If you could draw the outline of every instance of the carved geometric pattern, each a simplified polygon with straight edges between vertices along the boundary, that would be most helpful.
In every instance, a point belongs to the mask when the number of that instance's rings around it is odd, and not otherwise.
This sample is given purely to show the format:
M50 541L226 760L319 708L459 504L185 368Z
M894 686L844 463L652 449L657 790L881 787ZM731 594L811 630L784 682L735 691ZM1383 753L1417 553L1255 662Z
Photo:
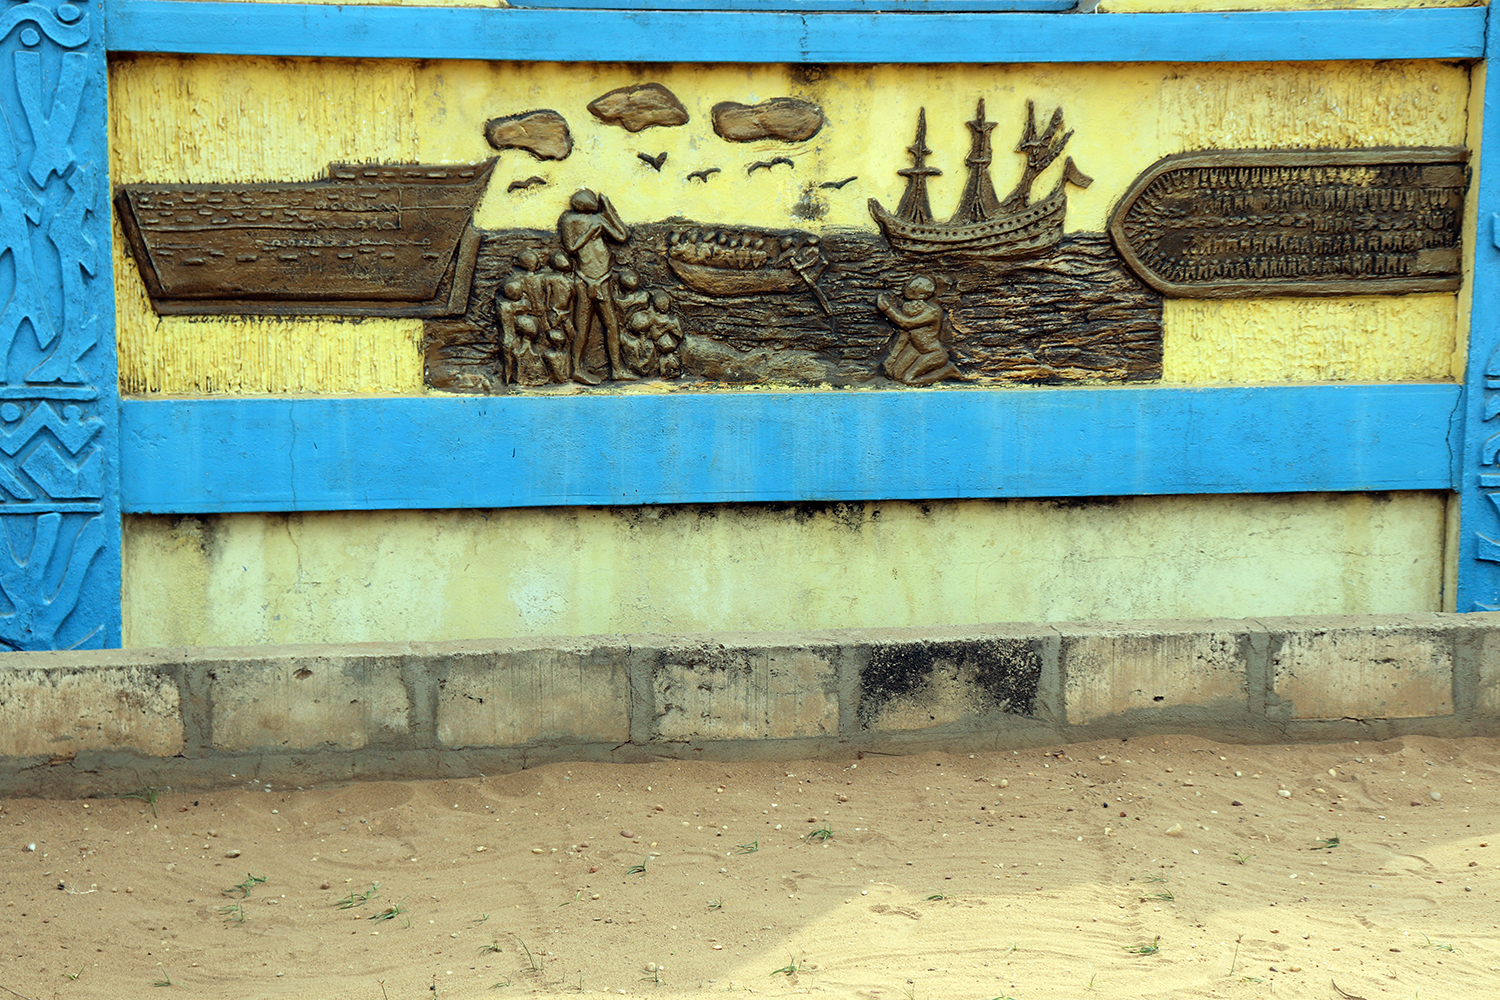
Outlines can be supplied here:
M103 43L92 29L100 23L86 0L29 0L0 9L0 315L0 649L39 649L101 645L118 642L118 505L111 493L114 461L114 365L108 321L107 216L100 212L107 168L103 153Z

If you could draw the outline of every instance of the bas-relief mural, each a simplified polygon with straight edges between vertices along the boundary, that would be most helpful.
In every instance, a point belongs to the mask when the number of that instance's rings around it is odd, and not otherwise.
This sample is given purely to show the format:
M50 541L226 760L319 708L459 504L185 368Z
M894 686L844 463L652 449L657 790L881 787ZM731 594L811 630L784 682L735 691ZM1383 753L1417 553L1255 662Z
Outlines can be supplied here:
M910 163L889 180L858 176L798 180L806 189L867 200L872 227L815 231L684 218L626 219L604 189L559 190L554 228L474 230L473 207L490 186L511 193L548 187L544 164L575 155L573 127L557 109L517 109L476 124L500 159L464 165L332 165L321 181L248 185L129 185L115 199L124 229L157 312L419 316L426 318L427 382L449 391L498 392L662 380L680 385L801 384L852 387L1150 380L1161 376L1162 298L1439 291L1458 287L1466 152L1460 149L1260 150L1191 152L1166 156L1127 187L1105 233L1065 233L1068 191L1094 182L1064 151L1072 135L1059 106L1041 124L1028 100L1013 144L999 142L981 94L967 117L968 150L929 148L925 107L911 124ZM784 96L749 104L722 100L708 121L721 162L681 165L648 148L635 152L639 169L708 187L727 169L774 178L802 171L797 144L838 125L809 101ZM666 86L650 81L611 90L588 103L584 128L619 128L634 134L693 125L684 105ZM949 216L934 214L927 181L945 170L963 170L964 188ZM1019 172L1013 187L1000 197L994 178ZM1043 194L1032 189L1056 163Z
M96 13L87 3L26 2L8 4L0 13L0 247L0 651L96 647L119 643L112 618L118 595L118 520L108 491L115 407L113 353L99 345L111 330L100 310L100 289L109 287L106 178L102 147L86 138L103 118L103 60Z
M932 164L924 109L913 124L912 164L892 180L905 185L894 213L869 197L872 229L823 231L721 224L709 219L627 220L604 193L586 189L569 194L555 229L487 232L480 247L472 294L464 315L428 321L428 383L460 392L659 379L705 384L931 385L938 382L1133 380L1160 377L1161 297L1126 270L1103 234L1063 235L1068 188L1092 183L1070 158L1045 196L1033 198L1033 184L1062 154L1070 136L1060 107L1040 129L1030 103L1018 130L1019 179L1004 198L995 192L995 123L979 97L968 122L971 143L962 163L967 182L950 218L934 217L926 181L943 170ZM750 105L725 101L713 106L711 130L728 143L797 143L830 126L821 108L796 98L777 98ZM662 86L646 84L612 91L588 106L598 120L634 131L687 124L681 103ZM496 149L524 149L539 159L564 156L573 142L555 111L538 109L491 120L485 132ZM725 168L770 175L798 171L797 157L771 153L735 165L727 149L723 165L683 170L684 183L710 185ZM818 182L818 188L857 198L852 175ZM666 152L636 155L652 172L667 169ZM547 183L534 176L512 182L520 190Z

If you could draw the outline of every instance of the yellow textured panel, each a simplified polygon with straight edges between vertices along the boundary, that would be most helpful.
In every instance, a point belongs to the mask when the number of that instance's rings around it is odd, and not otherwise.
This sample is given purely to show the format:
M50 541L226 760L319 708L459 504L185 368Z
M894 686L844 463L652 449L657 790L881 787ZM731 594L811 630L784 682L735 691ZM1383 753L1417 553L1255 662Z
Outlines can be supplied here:
M1452 293L1396 297L1284 298L1236 300L1167 299L1164 303L1164 382L1195 383L1359 380L1381 381L1447 380L1462 368L1462 359L1457 354L1457 302Z
M1441 609L1446 495L1441 493L1141 497L1102 501L1009 501L367 512L283 515L234 514L197 518L127 516L123 544L123 627L126 646L427 640L557 634L932 625L1025 620L1111 619L1404 612Z
M1258 147L1463 146L1468 138L1469 67L1454 63L1413 62L1357 63L1242 64L1195 68L1163 79L1154 130L1166 152L1190 149L1228 149Z
M865 200L872 195L894 206L919 109L926 107L933 162L944 174L929 183L934 210L941 216L958 203L969 148L968 120L983 96L990 120L998 122L993 173L1002 194L1019 174L1019 158L1008 152L1033 98L1041 117L1061 105L1075 134L1067 151L1096 182L1086 190L1070 190L1067 229L1098 233L1129 183L1162 155L1196 148L1463 145L1468 135L1469 68L1436 62L1174 65L845 66L839 67L503 63L132 57L111 64L111 125L116 179L121 181L280 179L315 177L330 160L472 162L496 155L482 137L489 118L546 107L563 114L576 142L570 158L542 162L519 150L501 151L494 179L476 215L481 227L553 229L570 193L580 186L609 195L628 223L684 216L716 224L872 229ZM414 325L393 324L389 344L375 325L339 334L359 352L383 359L349 367L314 362L312 383L223 377L246 346L272 334L240 331L241 326L273 331L297 352L344 353L343 342L318 347L340 323L266 323L228 319L195 326L182 319L162 321L162 329L191 332L217 346L195 354L191 372L176 348L187 332L155 332L133 267L116 266L125 391L421 391ZM711 131L711 106L721 101L754 103L778 96L800 97L824 107L829 123L817 135L801 143L726 143ZM681 128L651 128L639 133L600 123L585 109L591 100L614 88L655 80L674 91L691 119ZM1283 339L1270 324L1256 327L1268 342L1245 353L1274 357ZM748 173L748 165L786 154L796 162ZM1345 378L1383 378L1386 370L1352 367ZM1047 190L1063 168L1059 161L1039 180L1035 190ZM547 183L509 192L510 182L540 176ZM636 156L668 154L658 173ZM690 171L719 166L707 182L687 177ZM1341 334L1321 327L1312 338L1336 341ZM1168 359L1168 368L1210 364ZM179 369L169 378L163 368L176 355ZM1383 349L1355 352L1358 357L1383 357ZM820 184L854 178L840 189Z
M1025 101L1033 98L1041 117L1060 105L1074 134L1067 152L1097 182L1086 190L1069 189L1067 230L1099 232L1127 186L1159 157L1184 150L1215 148L1465 144L1469 70L1463 65L1428 62L1163 65L1052 65L799 67L450 62L424 63L416 73L420 155L430 162L469 162L494 154L481 135L484 120L549 107L566 117L575 141L574 153L564 161L539 162L522 151L504 151L479 216L481 226L552 229L572 190L585 186L606 191L628 222L678 216L730 224L872 228L865 198L874 195L890 206L898 200L918 111L926 107L933 164L945 172L929 181L933 209L940 217L956 206L965 178L963 163L976 98L985 97L989 119L996 122L994 180L1003 195L1019 173L1019 158L1007 152L1024 119ZM720 101L756 102L779 96L799 97L824 107L830 123L803 143L726 143L711 131L711 106ZM598 123L584 107L607 90L647 81L662 83L680 99L691 117L686 126L632 132ZM797 166L746 173L748 163L787 154ZM539 175L548 184L508 193L509 182ZM658 173L635 154L666 152L669 160ZM688 178L688 171L716 166L724 171L705 183ZM1047 191L1063 168L1060 160L1035 185ZM854 176L857 181L835 191L819 188L818 183Z
M413 64L396 61L291 60L134 56L111 61L111 173L114 181L200 182L314 178L336 160L410 160L414 157ZM125 258L123 241L116 223L114 249L120 391L129 394L364 393L414 393L422 391L421 320L375 320L158 317L151 308L134 264Z

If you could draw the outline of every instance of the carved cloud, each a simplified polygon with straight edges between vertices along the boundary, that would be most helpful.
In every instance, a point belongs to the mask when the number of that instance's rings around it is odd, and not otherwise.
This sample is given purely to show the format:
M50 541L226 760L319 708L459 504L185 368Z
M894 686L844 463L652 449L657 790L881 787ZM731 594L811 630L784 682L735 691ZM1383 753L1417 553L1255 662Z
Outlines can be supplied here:
M680 126L690 119L684 106L672 92L662 85L652 82L612 90L598 97L587 106L589 111L602 122L620 126L633 133L655 126L666 127Z
M520 149L527 151L540 160L563 160L572 152L572 139L566 120L554 110L539 109L491 119L485 125L485 136L490 145L497 150Z
M811 138L821 130L826 121L822 109L810 102L788 97L772 98L756 105L746 105L734 102L720 102L712 108L713 131L726 140L736 142L747 142L770 139L786 142L799 142Z

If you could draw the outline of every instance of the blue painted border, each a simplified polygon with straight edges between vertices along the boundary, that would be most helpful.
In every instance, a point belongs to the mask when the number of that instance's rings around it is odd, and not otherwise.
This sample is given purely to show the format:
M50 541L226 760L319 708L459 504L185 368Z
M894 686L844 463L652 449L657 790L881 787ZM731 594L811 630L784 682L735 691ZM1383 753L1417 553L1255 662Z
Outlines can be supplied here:
M1077 6L1076 0L643 0L512 0L511 7L586 10L614 10L741 11L810 13L833 12L899 13L990 13L1028 11L1074 11Z
M389 398L125 400L122 406L122 503L127 512L170 513L944 498L1451 489L1450 423L1460 398L1457 384L1197 388L1148 387L991 390Z
M1459 612L1500 610L1500 456L1495 452L1500 443L1500 217L1500 72L1485 73L1484 113L1480 154L1473 196L1477 201L1478 224L1473 257L1472 292L1463 409L1464 434L1459 454L1462 466L1455 489L1459 489L1459 543L1455 603ZM1490 52L1500 46L1500 20L1491 21L1487 41Z
M177 0L109 0L106 42L110 51L318 57L669 62L975 63L1198 62L1283 60L1474 59L1483 56L1486 7L1460 8L1170 14L797 13L734 11L659 11L382 7L263 3L212 3Z
M0 537L0 650L33 650L113 647L120 643L120 514L118 506L117 380L110 244L107 120L107 65L101 9L89 0L32 0L0 8L0 255L5 258L0 299Z

